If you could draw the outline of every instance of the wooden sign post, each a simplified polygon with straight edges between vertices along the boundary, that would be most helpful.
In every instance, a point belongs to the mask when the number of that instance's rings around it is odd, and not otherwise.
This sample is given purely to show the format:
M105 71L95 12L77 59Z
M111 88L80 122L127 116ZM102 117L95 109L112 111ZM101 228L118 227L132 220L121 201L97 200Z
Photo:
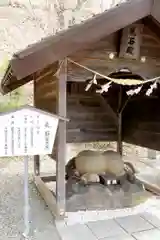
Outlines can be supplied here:
M24 156L24 218L25 230L23 236L27 239L30 233L29 214L30 210L29 205L28 166L28 160L29 156L38 155L42 155L51 154L55 140L57 130L59 121L60 120L66 121L68 119L65 119L56 115L45 112L30 106L25 106L17 110L1 114L0 117L0 134L1 138L0 157Z

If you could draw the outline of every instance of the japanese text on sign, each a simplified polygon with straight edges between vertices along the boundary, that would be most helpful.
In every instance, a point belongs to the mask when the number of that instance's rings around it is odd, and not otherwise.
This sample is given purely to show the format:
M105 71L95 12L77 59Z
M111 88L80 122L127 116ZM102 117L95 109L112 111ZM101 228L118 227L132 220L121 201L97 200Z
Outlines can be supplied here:
M5 114L4 116L0 116L0 123L1 145L0 152L0 156L13 156L34 155L40 154L42 155L51 153L55 139L56 134L59 120L58 118L40 113L35 112L37 111L23 109L14 113L10 114Z

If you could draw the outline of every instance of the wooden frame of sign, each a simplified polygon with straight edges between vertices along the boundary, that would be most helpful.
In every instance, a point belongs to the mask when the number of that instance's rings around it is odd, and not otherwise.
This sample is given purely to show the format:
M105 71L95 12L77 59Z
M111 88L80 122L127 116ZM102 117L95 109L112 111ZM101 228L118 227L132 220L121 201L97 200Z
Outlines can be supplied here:
M49 208L51 212L56 218L63 217L65 216L66 193L65 190L65 174L66 152L66 121L59 121L59 123L56 142L56 159L57 157L56 166L56 176L43 176L40 172L40 160L39 156L34 156L34 169L35 177L34 175L35 184L46 204ZM64 60L64 64L62 64L62 66L60 70L59 77L57 80L57 97L56 95L57 103L57 114L58 114L66 119L66 102L67 98L66 94L67 72L67 60ZM48 182L55 182L56 184L56 192L52 191L47 187L46 183L50 183ZM34 84L34 97L36 94L36 84ZM35 104L36 106L36 102L35 100Z

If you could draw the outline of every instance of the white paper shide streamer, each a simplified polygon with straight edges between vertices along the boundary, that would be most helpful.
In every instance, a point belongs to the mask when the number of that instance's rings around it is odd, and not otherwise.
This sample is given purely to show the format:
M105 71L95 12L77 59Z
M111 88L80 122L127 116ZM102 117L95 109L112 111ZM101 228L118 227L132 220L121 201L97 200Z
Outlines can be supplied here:
M128 96L132 96L139 93L141 91L142 87L142 86L137 87L139 88L133 89L132 89L126 92L126 93Z
M102 94L104 92L108 92L108 91L111 86L111 83L113 82L108 82L110 83L107 83L103 85L101 85L101 89L100 90L96 90L96 93L98 93Z
M85 89L85 91L88 91L91 87L94 83L95 84L97 85L97 83L96 74L95 74L92 80L90 80Z
M157 82L158 81L154 82L146 92L146 95L149 96L153 93L153 90L157 88Z

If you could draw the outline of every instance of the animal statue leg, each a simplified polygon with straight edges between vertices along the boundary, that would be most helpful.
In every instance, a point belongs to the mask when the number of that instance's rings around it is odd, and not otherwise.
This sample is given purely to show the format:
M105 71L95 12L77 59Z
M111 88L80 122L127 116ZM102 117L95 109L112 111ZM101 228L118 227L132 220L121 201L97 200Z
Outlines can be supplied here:
M82 175L81 178L81 179L86 186L88 183L99 183L100 182L100 178L98 174L90 173L86 173Z
M71 176L75 176L79 177L80 175L77 169L76 170L75 161L75 157L73 157L67 164L65 168L66 174L66 180L68 180Z
M135 169L132 164L133 163L128 162L124 162L124 167L126 174L127 180L132 183L134 183L136 180L135 173L136 173Z

